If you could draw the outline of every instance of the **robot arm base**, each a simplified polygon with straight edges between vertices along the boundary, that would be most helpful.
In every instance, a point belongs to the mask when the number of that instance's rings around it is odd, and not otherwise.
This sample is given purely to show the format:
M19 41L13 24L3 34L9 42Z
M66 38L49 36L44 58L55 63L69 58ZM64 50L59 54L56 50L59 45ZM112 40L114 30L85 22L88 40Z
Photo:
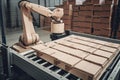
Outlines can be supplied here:
M64 23L59 23L51 22L51 33L59 33L57 34L61 33L64 33Z
M39 42L40 41L39 36L38 34L31 34L30 36L29 34L29 39L27 40L24 35L21 35L19 39L19 42L23 44L25 46L33 45Z

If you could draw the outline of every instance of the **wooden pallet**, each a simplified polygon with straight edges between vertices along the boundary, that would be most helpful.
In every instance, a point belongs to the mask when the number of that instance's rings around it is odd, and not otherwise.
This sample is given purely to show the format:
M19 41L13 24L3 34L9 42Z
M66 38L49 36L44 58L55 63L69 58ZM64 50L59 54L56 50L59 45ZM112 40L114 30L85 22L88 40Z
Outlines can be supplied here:
M36 45L32 47L30 47L38 52L37 55L42 58L51 63L73 74L78 77L82 78L84 80L97 80L99 79L101 75L112 61L118 53L118 52L120 49L120 44L117 44L109 42L98 40L90 38L83 37L79 36L71 35L70 36L60 39L51 42L45 43L47 44L42 44Z

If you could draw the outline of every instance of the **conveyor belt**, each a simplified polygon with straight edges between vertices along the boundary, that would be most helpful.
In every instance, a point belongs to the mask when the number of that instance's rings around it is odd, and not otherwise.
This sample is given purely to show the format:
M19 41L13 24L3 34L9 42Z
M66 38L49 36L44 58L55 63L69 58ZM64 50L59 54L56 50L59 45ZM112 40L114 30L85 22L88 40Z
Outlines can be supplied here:
M42 78L42 80L79 80L81 79L77 77L57 67L42 59L37 57L36 54L37 53L33 50L31 50L21 53L20 54L14 51L12 51L13 57L12 55L13 59L13 65L15 65L22 69L23 70L31 76L37 80L41 80L41 76ZM107 38L94 36L85 34L73 33L73 34L85 37L92 38L105 41L116 43L120 43L120 41L118 40L111 39ZM105 80L107 79L103 79L101 80ZM109 75L108 73L107 78ZM114 67L116 65L115 63ZM103 75L102 77L104 77Z
M16 52L14 52L12 58L13 56L13 64L14 64L25 71L26 72L30 75L37 80L40 80L42 77L42 80L79 80L81 79L77 77L59 68L44 60L40 58L35 55L37 53L33 50L28 51L24 52L25 53L16 54Z
M12 53L13 57L12 55L13 59L13 63L11 64L18 66L20 68L35 79L37 80L41 80L41 76L42 78L42 80L79 80L81 79L77 77L57 67L51 64L40 58L38 58L35 54L37 53L33 50L29 51L28 51L21 54L15 54L17 53L13 51L11 51L15 53ZM111 63L114 65L110 65L109 68L101 78L100 80L111 80L114 79L119 80L117 79L116 78L117 74L119 79L119 75L118 75L120 71L119 66L120 60L117 64L117 62L119 59L120 58L120 54L119 54L114 61L116 62ZM114 66L117 65L115 68L115 70L113 66ZM117 69L117 73L116 71ZM112 76L112 79L111 78Z

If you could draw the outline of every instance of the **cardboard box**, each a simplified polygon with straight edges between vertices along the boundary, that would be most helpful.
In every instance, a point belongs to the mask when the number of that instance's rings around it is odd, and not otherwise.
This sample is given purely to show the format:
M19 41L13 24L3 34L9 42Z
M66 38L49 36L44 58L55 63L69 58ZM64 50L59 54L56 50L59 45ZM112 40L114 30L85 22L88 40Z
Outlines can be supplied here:
M103 36L110 37L111 35L111 29L101 29L101 33Z
M73 7L73 11L76 11L74 12L79 11L79 7L81 6L76 5Z
M75 64L79 62L81 59L70 55L63 52L58 52L54 54L53 53L52 57L56 58L56 62L57 60L59 64L56 65L63 69L67 71L69 71L68 67L69 68L72 68ZM72 60L71 61L71 59L72 59ZM61 66L61 64L62 64L62 65Z
M93 15L93 11L79 11L79 16L92 16Z
M65 25L65 30L71 30L71 25Z
M110 11L111 9L111 5L104 4L102 5L94 5L93 10L98 11L104 11L102 10L106 11Z
M74 67L75 68L70 71L70 72L81 78L83 80L98 80L96 79L100 72L101 72L102 68L101 66L94 64L84 60L82 60L82 61L75 65Z
M80 5L79 7L81 12L82 9L83 10L87 11L92 10L93 10L93 5L92 4L90 5Z
M69 5L70 4L75 5L75 0L67 0L63 2L63 5Z
M102 57L94 55L89 55L84 59L90 62L94 63L103 67L105 66L108 61L107 58Z
M112 1L114 0L105 0L105 4L112 4Z
M111 36L111 29L94 29L92 34L100 36L109 37Z
M93 17L92 22L95 23L105 23L109 24L110 22L110 18L106 17Z
M75 57L81 58L85 58L89 53L79 50L74 49L66 46L60 45L59 44L54 46L51 48L58 50L62 52L64 52Z
M75 5L75 1L77 0L68 0L69 2L69 4Z
M71 20L71 16L67 15L65 15L61 18L64 20Z
M92 21L92 18L88 16L89 17L85 16L78 16L76 17L77 16L73 17L73 21L79 21L90 22ZM73 22L73 23L74 23L75 22Z
M93 26L91 26L95 29L110 29L111 28L110 24L102 23L92 23Z
M72 31L74 31L78 32L91 34L91 28L78 27L74 27L76 26L72 27Z
M79 12L78 11L74 11L73 14L73 16L79 16Z
M99 4L99 0L91 0L91 3L94 4Z
M102 50L96 50L93 54L106 58L110 60L112 58L113 54L110 52Z
M63 20L64 24L67 25L71 25L71 20Z
M110 11L106 11L102 10L104 11L95 11L93 12L93 16L104 17L110 17L111 16L110 13L111 15Z
M86 28L91 28L91 22L76 22L78 21L72 23L74 24L71 26L75 26L79 27L80 26Z
M65 9L67 10L64 10L64 15L69 15L69 9Z

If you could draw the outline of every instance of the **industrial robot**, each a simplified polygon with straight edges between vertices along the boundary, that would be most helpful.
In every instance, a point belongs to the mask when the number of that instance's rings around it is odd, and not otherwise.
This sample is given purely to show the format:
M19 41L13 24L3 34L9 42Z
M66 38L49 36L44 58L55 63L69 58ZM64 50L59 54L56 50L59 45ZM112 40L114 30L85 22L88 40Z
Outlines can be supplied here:
M40 42L41 42L40 39L39 35L35 32L32 19L31 12L33 11L37 13L46 17L48 17L52 19L51 26L51 34L50 36L52 40L56 39L58 39L53 37L62 36L66 35L64 29L64 24L62 20L61 21L62 16L63 18L64 12L62 8L56 8L52 11L48 8L43 6L32 3L28 1L24 0L25 1L21 1L20 0L19 5L21 11L22 19L23 28L23 32L19 39L19 44L22 44L24 46L29 46L34 45Z

